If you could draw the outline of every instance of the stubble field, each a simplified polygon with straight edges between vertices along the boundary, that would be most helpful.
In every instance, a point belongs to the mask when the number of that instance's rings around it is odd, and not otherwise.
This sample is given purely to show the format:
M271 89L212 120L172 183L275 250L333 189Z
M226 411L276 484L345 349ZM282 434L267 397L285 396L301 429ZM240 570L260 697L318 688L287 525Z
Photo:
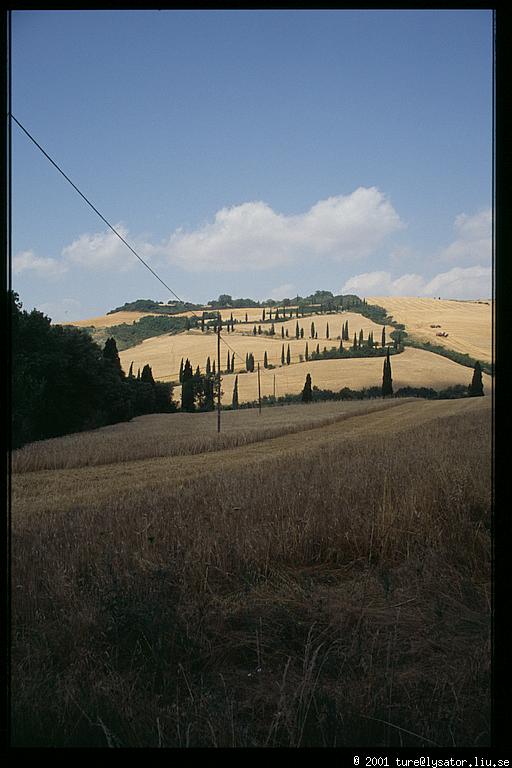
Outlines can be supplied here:
M153 435L158 443L177 416L143 417L131 425L120 425L119 441L131 448L103 465L27 471L13 474L12 541L13 615L13 740L17 746L422 746L481 746L489 743L490 609L490 397L451 401L402 401L368 412L362 407L336 412L316 406L268 409L298 431L263 436L256 413L233 412L229 424L234 445L216 446L212 414L191 414L190 432L203 431L210 442L200 454L185 446L182 454L143 457ZM237 446L241 429L260 438ZM79 456L82 435L68 452Z
M490 362L492 358L492 319L493 305L492 301L460 301L425 298L387 297L368 297L366 301L384 307L396 322L404 323L409 334L417 339L431 342L468 355L477 360ZM437 337L437 332L447 331L448 337ZM431 328L430 325L440 325L440 328Z

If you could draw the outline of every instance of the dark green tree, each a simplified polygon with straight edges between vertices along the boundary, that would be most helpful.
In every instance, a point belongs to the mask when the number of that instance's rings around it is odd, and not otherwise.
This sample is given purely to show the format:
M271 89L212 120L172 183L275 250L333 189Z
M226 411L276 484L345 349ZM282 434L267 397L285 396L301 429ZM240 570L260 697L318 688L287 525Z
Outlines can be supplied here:
M483 396L484 394L483 388L482 371L479 361L476 361L472 378L472 380L468 388L468 392L470 396Z
M327 322L326 327L326 338L329 339L329 325Z
M235 378L234 388L233 389L232 404L232 408L234 409L238 409L239 405L238 394L238 374Z
M120 378L124 378L125 375L122 368L118 351L116 342L114 338L111 337L106 340L103 351L103 355L104 359L108 361L119 376Z
M152 370L149 364L144 365L144 366L142 370L141 377L141 381L144 382L151 384L155 384L155 382L152 374Z
M179 372L179 381L181 384L183 380L184 362L183 358L182 357L181 360Z
M308 361L309 359L309 355L308 344L306 341L305 350L305 360Z
M281 335L283 339L285 337L284 326L281 326Z
M296 334L296 339L299 339L300 333L300 331L298 321L296 323L296 331L295 336Z
M285 358L284 343L282 346L281 361L281 365L284 365L285 363Z
M130 365L128 376L131 380L133 377L133 360Z
M205 369L206 376L210 376L211 374L211 364L210 357L208 356Z
M313 321L311 323L311 338L315 339L315 325Z
M385 326L383 326L382 331L381 344L382 348L384 348L386 344L386 339Z
M264 368L268 368L268 360L267 351L265 351L264 354Z
M308 373L306 377L305 384L302 393L302 401L309 404L312 400L312 390L311 375Z
M192 367L187 357L183 370L182 381L181 406L181 410L187 412L193 412L195 409L195 402L194 379Z
M382 397L393 396L392 378L391 365L390 360L389 349L388 348L386 357L384 361L383 372L382 393Z
M287 365L289 365L291 361L291 358L290 347L288 343L286 358Z

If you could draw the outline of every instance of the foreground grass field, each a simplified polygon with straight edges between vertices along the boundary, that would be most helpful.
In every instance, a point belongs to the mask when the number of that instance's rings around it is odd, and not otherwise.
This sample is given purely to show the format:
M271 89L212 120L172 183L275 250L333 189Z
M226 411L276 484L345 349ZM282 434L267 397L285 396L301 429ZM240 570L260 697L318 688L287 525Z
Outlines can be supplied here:
M490 398L450 401L408 401L371 412L357 411L321 427L310 422L339 414L319 413L304 419L291 409L288 423L309 428L219 450L204 452L13 475L12 544L13 596L13 738L16 745L73 746L281 746L406 745L477 746L489 743L490 583ZM159 416L137 420L129 441L136 453L139 438L144 447ZM255 416L235 411L230 425L236 435L236 420ZM210 431L211 413L194 417Z

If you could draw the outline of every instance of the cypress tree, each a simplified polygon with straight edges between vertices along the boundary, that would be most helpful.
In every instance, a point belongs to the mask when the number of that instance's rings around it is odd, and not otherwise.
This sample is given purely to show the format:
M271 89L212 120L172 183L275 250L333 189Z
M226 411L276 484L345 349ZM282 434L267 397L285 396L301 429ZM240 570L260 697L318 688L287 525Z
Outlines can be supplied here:
M300 338L299 337L300 331L298 321L296 323L296 339Z
M266 317L266 313L265 308L263 308L262 315L262 322L264 322Z
M284 365L285 363L285 358L284 343L282 346L281 361L281 365Z
M389 350L388 348L386 357L384 361L383 372L382 397L390 396L393 395L392 378L391 366L389 354Z
M143 367L141 375L141 381L146 383L155 384L154 380L151 367L147 364Z
M275 327L273 322L272 324L270 334L273 335L275 335Z
M238 374L235 379L234 387L233 389L232 404L232 408L234 409L238 409L239 405L238 396Z
M482 371L479 361L476 361L474 368L473 376L471 383L468 388L468 392L470 396L483 396L484 394L483 388Z
M254 325L253 330L253 335L257 335L257 330L256 325Z
M285 336L284 330L284 326L281 326L281 335L283 339Z
M360 349L363 345L364 340L363 333L362 329L361 328L359 335L359 341L358 345Z
M106 340L103 351L103 358L109 361L116 372L120 378L125 378L125 375L122 368L116 343L115 339L111 337Z
M356 350L358 345L357 341L357 337L356 333L354 333L353 348L355 350Z
M261 335L262 333L262 329L260 324L258 327L258 335Z
M246 311L245 316L245 322L248 323L248 315Z
M249 355L250 354L246 353L246 357L245 362L246 371L249 371Z
M179 372L179 382L182 383L183 379L184 365L184 361L182 357L181 360Z
M253 353L250 353L249 356L249 360L250 372L254 372L255 364L254 357Z
M290 337L289 336L289 330L287 327L285 331L286 338Z
M140 380L140 366L138 369L137 376L137 380Z
M320 352L319 345L318 343L316 349L316 353L318 356Z
M308 372L306 379L304 387L302 393L302 402L308 403L312 401L312 391L311 380L311 376Z
M197 376L195 377L199 377L201 376L200 371L199 364L196 369L195 375Z
M206 375L206 376L210 376L211 374L211 364L210 357L208 356L205 369Z
M309 355L308 344L306 341L305 350L305 360L308 361L309 359Z
M311 338L315 339L315 326L313 320L311 323Z
M231 373L234 373L235 357L235 353L233 352L231 359Z
M304 330L301 326L300 331L300 338L303 339L304 337Z
M386 337L385 330L385 326L383 326L382 331L381 344L382 348L384 348L386 344Z
M291 361L291 356L289 343L288 345L286 359L287 365L289 365Z
M216 374L216 363L214 359L212 366L212 375L215 376Z
M201 331L204 332L205 328L205 314L203 311L201 319Z
M227 362L226 369L228 373L231 371L231 367L230 354L228 350L227 357Z
M194 410L194 402L195 398L192 367L187 357L183 370L182 382L181 405L181 410L190 412Z
M128 376L129 378L133 378L133 360L130 365Z
M318 331L316 331L315 334L315 339L318 339Z
M343 340L344 339L340 338L340 342L339 351L342 352L343 350Z
M264 368L268 368L268 358L266 350L264 353Z
M329 325L327 322L326 329L326 338L329 339Z

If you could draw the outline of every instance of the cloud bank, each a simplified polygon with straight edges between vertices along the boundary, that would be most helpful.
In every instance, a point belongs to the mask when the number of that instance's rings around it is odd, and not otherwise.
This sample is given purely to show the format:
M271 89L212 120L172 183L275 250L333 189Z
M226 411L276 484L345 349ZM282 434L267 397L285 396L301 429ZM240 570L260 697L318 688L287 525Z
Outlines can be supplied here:
M406 274L394 279L388 271L378 271L356 275L347 280L341 289L341 293L354 293L360 295L406 296L433 297L467 299L490 298L492 289L492 271L490 267L475 266L466 268L455 267L428 280L417 274Z
M331 197L320 201L303 214L286 216L276 212L265 202L250 202L217 211L213 221L191 232L176 231L161 249L170 262L188 271L225 271L262 270L280 266L292 265L302 258L329 257L339 262L357 260L370 255L380 246L388 235L403 227L401 220L391 204L376 187L367 188L359 187L351 195Z

